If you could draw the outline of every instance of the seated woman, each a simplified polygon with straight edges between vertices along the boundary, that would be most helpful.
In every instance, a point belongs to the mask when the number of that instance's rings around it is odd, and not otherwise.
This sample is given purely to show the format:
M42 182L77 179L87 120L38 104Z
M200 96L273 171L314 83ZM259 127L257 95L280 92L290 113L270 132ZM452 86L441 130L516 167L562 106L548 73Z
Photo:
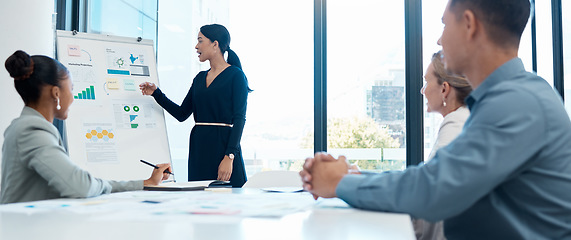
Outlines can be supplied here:
M441 114L444 118L439 129L437 139L429 156L429 160L433 157L438 149L447 145L459 135L469 115L469 110L466 108L464 100L470 93L472 89L466 79L452 74L445 70L442 59L444 57L440 51L433 55L431 62L427 68L425 76L425 86L420 90L427 100L427 112L436 112ZM413 225L417 239L445 239L443 232L443 227L442 222L431 223L421 219L417 219L413 218Z
M438 149L447 145L459 135L470 113L465 104L464 99L471 93L472 89L466 79L462 77L454 75L445 70L442 59L444 57L440 51L433 55L431 62L427 68L425 78L425 83L420 92L427 98L427 112L435 112L441 114L444 118L439 129L437 139L429 156L429 160L433 157ZM442 222L431 223L421 219L412 218L412 221L417 239L428 240L436 240L445 239L443 232ZM349 167L349 173L359 173L372 174L369 172L361 172L359 168L354 164ZM345 159L342 155L339 159ZM303 170L300 174L304 176Z
M5 66L13 80L15 87L25 104L20 116L14 120L5 131L2 152L2 178L0 192L0 204L59 198L81 198L92 197L113 192L136 190L142 190L145 185L156 185L168 178L168 174L164 170L172 171L170 164L158 164L158 169L153 170L150 178L146 180L130 181L113 181L96 178L70 161L68 154L62 144L61 136L52 123L54 117L63 120L67 118L69 107L73 101L72 86L68 70L61 63L47 56L30 56L26 53L18 50L5 61Z

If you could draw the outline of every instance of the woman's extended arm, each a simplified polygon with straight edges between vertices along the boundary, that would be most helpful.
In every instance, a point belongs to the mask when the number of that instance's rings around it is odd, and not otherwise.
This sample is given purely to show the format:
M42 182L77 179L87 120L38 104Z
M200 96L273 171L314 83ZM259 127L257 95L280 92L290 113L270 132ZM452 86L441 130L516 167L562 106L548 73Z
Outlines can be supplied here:
M194 80L193 83L185 98L180 106L169 99L166 96L160 89L155 86L154 90L147 87L143 87L144 83L140 85L142 91L144 95L148 95L148 92L155 99L158 104L162 107L170 114L180 122L185 121L193 113L192 104L192 93L194 86Z

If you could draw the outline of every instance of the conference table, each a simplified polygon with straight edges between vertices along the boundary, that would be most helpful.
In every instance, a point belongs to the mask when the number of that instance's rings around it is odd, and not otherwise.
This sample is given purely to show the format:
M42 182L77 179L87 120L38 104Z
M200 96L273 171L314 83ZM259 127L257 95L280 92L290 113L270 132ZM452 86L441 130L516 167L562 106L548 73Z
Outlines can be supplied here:
M339 199L320 199L315 201L308 192L296 192L278 189L207 189L203 191L135 191L109 194L93 198L81 199L59 199L0 205L0 240L23 239L65 240L70 239L131 239L144 240L211 239L234 240L281 239L285 240L306 239L353 239L357 240L378 239L415 239L409 215L359 210L351 207Z

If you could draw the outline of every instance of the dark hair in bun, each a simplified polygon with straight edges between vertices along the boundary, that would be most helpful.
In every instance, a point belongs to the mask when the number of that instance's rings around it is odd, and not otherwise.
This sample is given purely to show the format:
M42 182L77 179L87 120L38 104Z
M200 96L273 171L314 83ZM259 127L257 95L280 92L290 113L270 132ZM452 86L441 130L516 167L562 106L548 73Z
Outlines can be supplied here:
M14 79L15 88L22 98L26 105L37 102L40 98L41 90L45 85L60 86L60 81L66 78L69 74L67 68L57 61L47 56L38 55L30 56L25 51L18 50L7 59L5 63L5 67L9 73Z

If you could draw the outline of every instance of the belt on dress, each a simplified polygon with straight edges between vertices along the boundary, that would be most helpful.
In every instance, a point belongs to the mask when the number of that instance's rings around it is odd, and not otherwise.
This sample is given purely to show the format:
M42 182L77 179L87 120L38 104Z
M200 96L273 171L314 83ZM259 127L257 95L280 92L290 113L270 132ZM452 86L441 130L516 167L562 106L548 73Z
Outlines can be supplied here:
M195 125L210 126L216 126L229 127L233 127L233 124L219 123L206 123L199 122L195 123Z

